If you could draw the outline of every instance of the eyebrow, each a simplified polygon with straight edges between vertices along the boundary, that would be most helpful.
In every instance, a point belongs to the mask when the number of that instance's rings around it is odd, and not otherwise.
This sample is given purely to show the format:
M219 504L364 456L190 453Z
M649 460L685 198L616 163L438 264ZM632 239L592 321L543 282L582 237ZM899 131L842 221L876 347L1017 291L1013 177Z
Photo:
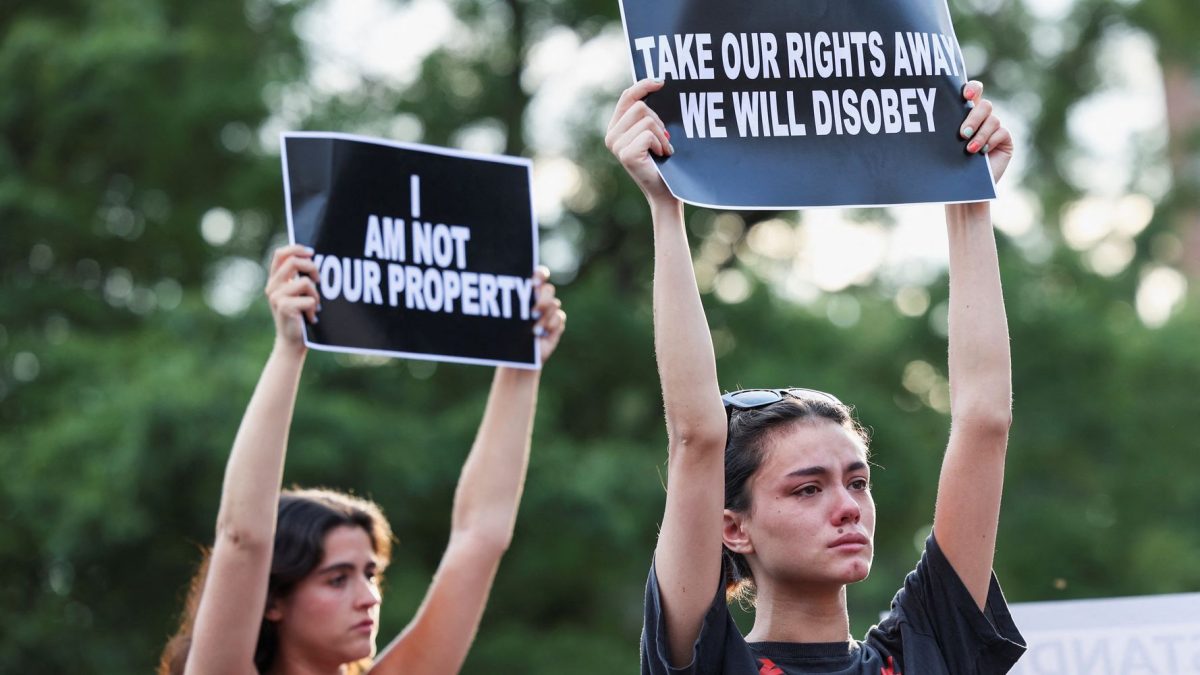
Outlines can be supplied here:
M798 469L787 474L788 477L800 477L826 475L830 472L826 467L818 465ZM854 461L846 466L846 473L849 473L861 470L866 469L867 465L861 461Z
M318 575L336 571L344 571L353 572L356 566L348 562L341 562L339 563L335 563L320 569L314 573ZM373 560L366 565L366 570L374 570L379 566Z

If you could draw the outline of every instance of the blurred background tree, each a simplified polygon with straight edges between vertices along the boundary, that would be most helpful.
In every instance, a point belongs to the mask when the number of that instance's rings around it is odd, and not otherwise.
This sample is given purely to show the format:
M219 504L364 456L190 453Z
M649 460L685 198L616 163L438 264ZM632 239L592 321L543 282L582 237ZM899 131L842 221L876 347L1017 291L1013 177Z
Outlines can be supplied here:
M112 0L102 3L14 1L0 11L0 210L0 672L147 672L174 626L186 582L211 535L226 453L272 337L261 295L265 257L284 237L276 132L296 128L337 130L533 157L543 252L572 316L569 334L546 375L529 478L518 529L466 670L508 673L633 672L645 577L662 506L665 438L653 361L648 288L651 256L646 206L600 141L614 98L630 77L616 3L606 0L349 0L183 3L176 0ZM1195 288L1200 269L1200 59L1193 45L1200 18L1194 6L1163 0L957 1L951 5L967 58L1021 141L1020 158L996 208L1014 348L1016 415L997 568L1012 601L1200 590L1200 493L1189 487L1200 445L1200 309ZM946 435L944 236L938 207L799 213L688 211L689 225L725 388L793 384L830 389L852 401L873 433L880 521L875 573L850 593L857 634L885 607L929 527L937 469ZM303 384L285 480L370 494L386 508L402 541L388 579L381 632L397 633L414 610L445 544L453 486L483 406L488 369L312 354Z

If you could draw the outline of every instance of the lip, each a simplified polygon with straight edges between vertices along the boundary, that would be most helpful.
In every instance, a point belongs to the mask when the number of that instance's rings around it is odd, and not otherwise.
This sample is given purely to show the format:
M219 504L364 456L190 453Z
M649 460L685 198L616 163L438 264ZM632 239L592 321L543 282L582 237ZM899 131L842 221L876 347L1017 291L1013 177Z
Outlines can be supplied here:
M841 550L853 550L855 551L864 549L870 546L870 541L865 535L858 533L851 533L839 537L829 544L829 548Z
M356 631L360 631L367 632L373 631L376 622L372 619L366 619L358 623L353 626L352 630Z

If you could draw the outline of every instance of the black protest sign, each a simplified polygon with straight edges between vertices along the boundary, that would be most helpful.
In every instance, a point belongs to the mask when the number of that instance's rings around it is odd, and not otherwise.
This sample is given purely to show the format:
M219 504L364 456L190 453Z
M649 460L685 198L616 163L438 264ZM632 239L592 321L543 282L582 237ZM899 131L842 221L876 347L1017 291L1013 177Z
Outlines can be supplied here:
M724 0L620 0L635 78L664 78L665 86L645 99L666 125L675 154L657 162L663 178L674 195L693 204L731 208L789 208L811 206L876 206L905 203L978 201L994 198L994 186L984 157L967 153L958 130L969 109L960 92L968 77L944 0L807 0L800 2L749 0L732 5Z
M317 324L306 325L306 342L314 348L435 360L536 368L540 362L531 315L536 296L531 279L536 266L537 226L532 207L530 161L518 158L489 156L341 134L296 132L282 135L282 154L290 240L314 248L322 307Z

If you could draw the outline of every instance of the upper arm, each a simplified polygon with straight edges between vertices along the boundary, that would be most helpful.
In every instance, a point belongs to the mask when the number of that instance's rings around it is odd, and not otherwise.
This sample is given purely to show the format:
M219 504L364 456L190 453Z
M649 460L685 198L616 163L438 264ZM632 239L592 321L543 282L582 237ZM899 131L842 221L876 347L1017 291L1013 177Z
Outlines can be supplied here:
M256 675L253 659L265 609L272 551L271 541L245 541L226 533L219 533L209 561L192 632L192 641L185 668L186 675L243 673Z
M968 418L954 423L943 464L938 489L934 523L934 530L943 552L980 608L985 607L992 571L1004 474L1004 465L1008 434L1007 420Z
M412 620L404 630L382 653L371 670L373 674L435 675L458 672L465 660L479 625L503 550L494 540L466 533L453 535L423 602Z
M684 667L689 661L705 615L713 603L713 591L719 584L721 575L722 517L724 505L724 437L698 437L693 444L675 444L671 451L668 467L666 504L655 556L655 563L672 665Z

